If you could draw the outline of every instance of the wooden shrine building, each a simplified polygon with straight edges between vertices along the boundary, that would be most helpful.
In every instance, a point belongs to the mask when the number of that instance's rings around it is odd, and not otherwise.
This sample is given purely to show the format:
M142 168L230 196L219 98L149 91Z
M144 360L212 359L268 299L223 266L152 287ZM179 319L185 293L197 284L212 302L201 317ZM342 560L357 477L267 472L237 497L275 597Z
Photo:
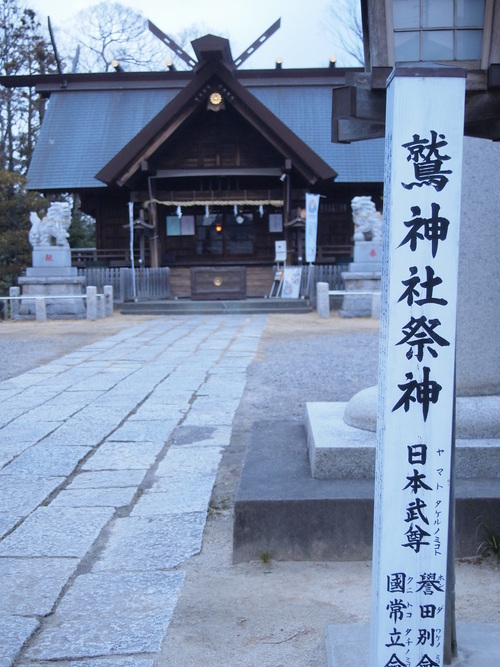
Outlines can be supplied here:
M190 269L194 267L244 267L247 272L248 296L252 296L252 275L264 270L268 279L275 260L275 241L287 240L287 265L304 262L304 237L305 196L307 192L320 194L316 264L344 262L351 258L353 229L350 203L353 196L370 195L381 209L383 170L383 139L340 145L331 142L332 90L344 85L348 71L328 64L324 69L238 69L244 57L234 60L227 40L210 34L192 42L197 61L188 57L191 70L154 72L114 72L94 74L60 74L1 78L2 85L35 85L38 92L48 98L46 113L28 173L28 187L50 197L64 192L79 195L82 210L96 219L96 246L101 258L115 266L123 262L130 245L130 201L133 205L134 251L142 265Z

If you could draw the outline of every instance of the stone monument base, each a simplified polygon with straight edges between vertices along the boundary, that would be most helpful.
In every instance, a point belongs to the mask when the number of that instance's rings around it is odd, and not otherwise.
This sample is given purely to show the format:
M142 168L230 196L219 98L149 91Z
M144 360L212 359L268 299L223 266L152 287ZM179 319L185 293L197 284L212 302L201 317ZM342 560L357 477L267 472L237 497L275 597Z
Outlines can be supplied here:
M349 272L359 273L360 272L380 272L382 264L382 245L381 241L364 241L356 240L354 244L353 255L353 262L350 263L348 268Z
M344 280L346 294L343 300L342 306L339 312L342 317L378 317L380 312L380 295L381 273L376 271L368 272L349 272L341 273Z
M61 246L43 245L32 248L32 267L27 269L27 275L52 275L56 276L61 275L77 275L77 269L71 266L71 250L69 246Z
M85 278L77 275L40 275L40 271L47 270L42 268L27 269L27 276L18 278L18 283L22 291L22 298L18 316L32 317L36 316L36 300L32 297L46 297L46 310L48 318L86 318L86 309L83 296L85 285ZM60 271L65 274L65 268L61 267ZM50 298L52 296L65 298ZM65 267L71 270L72 267Z
M336 402L326 402L306 403L306 424L307 444L312 478L319 479L351 480L358 479L375 479L376 433L376 406L371 399L374 394L369 390L363 390L348 403ZM476 479L500 479L500 396L457 398L456 423L456 451L455 472L457 479L471 480Z

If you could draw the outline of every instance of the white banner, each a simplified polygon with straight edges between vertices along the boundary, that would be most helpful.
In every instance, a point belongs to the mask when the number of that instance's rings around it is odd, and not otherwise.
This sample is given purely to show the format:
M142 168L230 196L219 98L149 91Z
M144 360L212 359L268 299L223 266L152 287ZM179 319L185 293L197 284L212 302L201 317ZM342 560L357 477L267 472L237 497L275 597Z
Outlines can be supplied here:
M310 263L314 262L316 258L317 235L319 200L319 195L314 195L306 192L306 217L305 248L306 262Z
M132 273L132 282L134 301L136 298L136 288L135 275L134 252L134 227L133 206L134 208L133 202L128 202L129 222L129 230L130 234L129 236L130 246L130 250Z

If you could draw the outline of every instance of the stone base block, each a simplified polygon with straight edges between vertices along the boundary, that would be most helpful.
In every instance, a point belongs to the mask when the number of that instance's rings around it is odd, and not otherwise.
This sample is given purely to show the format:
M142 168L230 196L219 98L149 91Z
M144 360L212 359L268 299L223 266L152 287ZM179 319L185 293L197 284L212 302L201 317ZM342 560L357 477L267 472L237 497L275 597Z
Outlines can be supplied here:
M374 313L374 296L377 296L375 309L379 316L380 306L380 294L381 276L380 272L373 271L369 272L349 272L341 273L344 280L346 294L343 300L342 306L339 312L342 317L371 317Z
M36 277L47 278L56 277L77 276L77 267L69 267L50 268L48 267L28 267L26 270L26 276L30 278Z
M500 395L483 395L479 396L456 396L455 434L458 440L500 439ZM362 390L352 397L346 406L344 414L344 421L351 426L361 429L375 432L377 420L378 392L378 386L372 386Z
M350 426L344 422L343 417L346 403L337 403L319 402L317 403L306 403L306 413L305 422L308 452L312 476L318 479L374 479L375 455L375 433Z
M78 276L28 276L17 279L22 291L22 299L19 311L20 316L36 316L36 305L34 297L45 297L47 318L86 318L86 307L82 297L86 278ZM49 298L51 297L65 297L63 298Z
M305 429L302 424L285 422L265 422L254 425L246 453L236 494L233 533L233 563L256 560L266 553L274 560L342 561L369 560L372 556L374 479L316 479L312 477L308 458ZM498 516L500 509L500 479L458 479L456 486L456 524L455 549L457 558L474 556L483 537L478 532L478 517Z
M355 240L353 251L353 268L349 267L349 270L356 270L355 266L361 264L369 267L363 271L381 271L382 255L382 241L363 241Z
M308 463L303 424L285 422L255 423L245 458L236 495L233 535L233 563L257 560L266 552L273 560L342 561L371 559L373 512L373 482L369 480L339 481L312 479Z
M63 268L71 268L71 249L67 246L56 246L46 245L33 248L32 255L32 262L33 268L41 268L51 270L55 270Z
M362 272L370 272L376 270L380 271L382 267L375 265L377 267L375 270L374 264L369 262L363 263L365 262L353 262L349 264L348 269L349 272L359 273Z
M375 462L376 436L375 432L353 427L344 422L344 414L347 403L319 402L306 404L306 424L307 444L312 476L318 479L374 479ZM470 439L458 439L456 441L456 476L463 479L480 478L500 478L500 438Z

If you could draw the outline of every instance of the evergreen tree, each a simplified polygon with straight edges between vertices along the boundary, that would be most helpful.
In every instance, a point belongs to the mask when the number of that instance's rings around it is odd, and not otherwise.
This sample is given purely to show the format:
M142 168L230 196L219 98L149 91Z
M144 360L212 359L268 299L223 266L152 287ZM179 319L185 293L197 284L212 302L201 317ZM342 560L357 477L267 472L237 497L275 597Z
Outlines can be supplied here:
M46 201L38 193L25 191L25 177L5 170L0 170L0 295L7 295L10 287L16 284L17 277L24 271L26 266L31 264L31 248L28 237L30 228L29 211L41 211L46 205Z
M30 193L25 190L25 176L38 134L43 114L43 101L32 88L0 86L0 293L5 294L10 286L15 285L17 278L31 262L31 249L28 238L30 226L29 215L31 210L37 211L48 204L36 193ZM46 73L54 69L55 61L34 11L28 8L19 0L4 0L0 9L0 74L7 76Z
M55 59L33 10L26 8L20 0L4 0L0 9L0 74L8 76L30 74L42 74L55 70ZM25 175L30 160L43 115L43 100L31 88L0 87L0 168L11 172L18 171Z
M82 212L80 199L78 195L73 195L73 207L68 241L71 248L84 248L95 247L96 243L95 234L95 220L90 216Z

